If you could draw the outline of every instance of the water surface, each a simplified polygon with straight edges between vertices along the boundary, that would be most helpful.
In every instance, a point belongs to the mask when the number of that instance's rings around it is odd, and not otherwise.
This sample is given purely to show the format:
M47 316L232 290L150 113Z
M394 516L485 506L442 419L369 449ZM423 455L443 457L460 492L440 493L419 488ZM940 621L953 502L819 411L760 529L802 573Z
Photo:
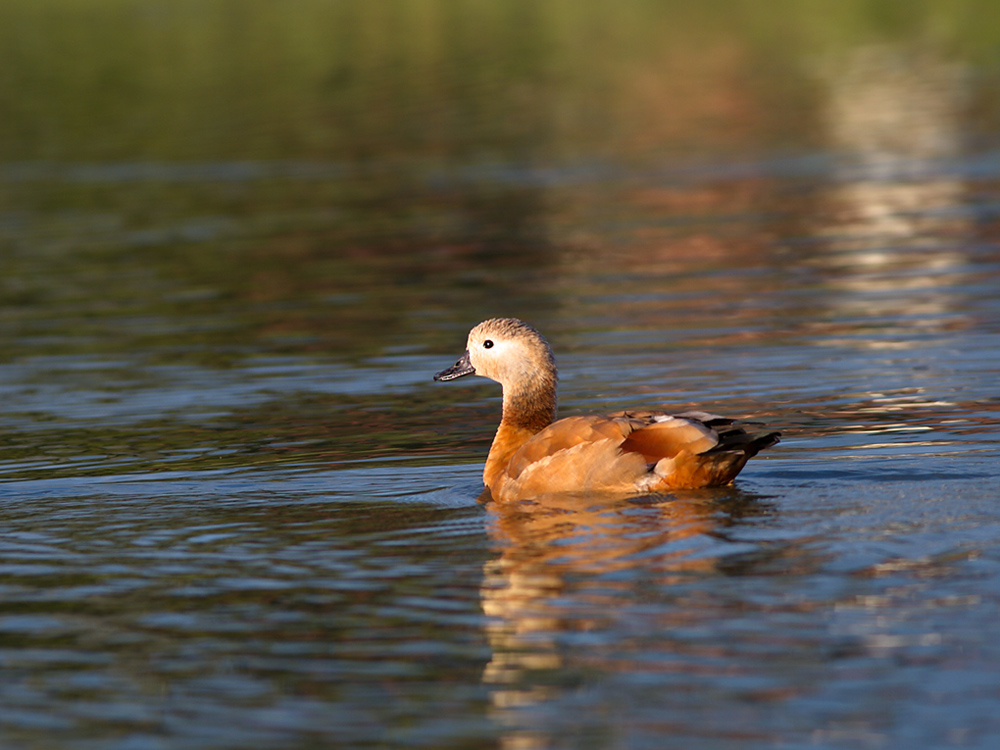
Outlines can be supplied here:
M0 516L0 745L13 748L198 748L275 747L538 748L993 747L998 739L1000 583L1000 150L990 24L934 2L899 16L892 3L841 4L822 29L789 8L779 21L734 3L714 16L639 2L547 11L516 1L504 12L455 4L394 4L394 14L309 2L284 11L252 2L236 24L223 3L148 3L11 4L6 10L0 181ZM480 502L482 464L499 414L498 387L485 381L431 382L462 351L468 328L489 315L517 315L540 327L557 351L562 415L640 407L699 408L761 419L784 436L729 488L627 499L582 495L502 506Z

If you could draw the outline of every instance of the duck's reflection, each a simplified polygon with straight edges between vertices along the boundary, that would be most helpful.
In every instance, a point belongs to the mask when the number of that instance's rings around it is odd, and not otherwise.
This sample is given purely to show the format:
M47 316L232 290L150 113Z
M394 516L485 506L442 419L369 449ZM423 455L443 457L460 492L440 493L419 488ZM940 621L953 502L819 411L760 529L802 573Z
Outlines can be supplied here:
M600 644L602 630L610 634L620 611L640 604L648 587L658 588L716 571L722 554L731 549L729 532L745 517L771 514L771 508L756 496L732 487L645 498L610 498L584 494L551 496L519 503L486 503L491 517L490 532L499 555L486 564L482 595L483 610L492 619L487 632L493 655L483 674L498 720L511 725L504 747L530 748L546 746L546 738L514 728L510 709L543 702L559 693L572 672L567 661L575 661L566 644L574 634L592 633L595 644ZM664 607L662 621L669 626L671 617L686 622L690 618L678 608Z

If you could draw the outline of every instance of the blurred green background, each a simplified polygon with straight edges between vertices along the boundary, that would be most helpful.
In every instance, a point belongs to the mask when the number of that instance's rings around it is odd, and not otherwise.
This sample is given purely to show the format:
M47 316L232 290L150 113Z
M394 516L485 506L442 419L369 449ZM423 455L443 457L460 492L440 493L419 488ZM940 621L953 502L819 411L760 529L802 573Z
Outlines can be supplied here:
M989 0L773 0L729 0L713 3L594 0L590 1L388 0L378 3L346 0L6 0L0 9L0 161L54 161L318 159L355 163L372 159L416 161L647 158L652 154L817 145L812 127L823 71L859 45L901 43L973 67L982 78L974 108L985 135L994 134L998 75L1000 6Z

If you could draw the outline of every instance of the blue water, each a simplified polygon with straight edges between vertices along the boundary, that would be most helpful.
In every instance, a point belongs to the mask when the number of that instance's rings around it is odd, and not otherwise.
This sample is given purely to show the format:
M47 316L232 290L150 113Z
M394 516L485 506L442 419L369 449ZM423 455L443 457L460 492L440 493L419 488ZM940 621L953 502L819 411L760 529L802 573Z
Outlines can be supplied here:
M609 274L602 247L542 269L565 289L534 316L557 350L565 414L647 405L702 406L733 415L755 415L784 432L783 443L751 463L733 488L622 501L590 496L505 507L477 503L482 461L498 415L497 388L487 383L434 384L429 376L460 353L472 310L437 311L427 324L434 336L389 327L350 356L240 343L235 355L220 364L184 336L241 325L228 304L215 303L158 324L181 333L119 352L113 342L124 324L146 326L127 305L110 310L107 333L94 329L88 351L72 352L72 305L24 307L26 320L70 338L15 336L0 372L7 408L3 419L0 656L3 672L0 729L5 746L94 748L385 746L424 747L991 747L1000 733L995 705L1000 663L1000 510L996 488L1000 444L998 251L973 225L961 241L866 242L880 257L860 268L838 262L857 237L828 240L798 266L787 259L808 237L781 234L764 250L744 255L739 240L726 240L711 259L651 254L642 242L615 250L617 267ZM749 230L761 217L748 211L728 232ZM488 305L500 313L521 312L500 300ZM430 282L447 295L451 277Z

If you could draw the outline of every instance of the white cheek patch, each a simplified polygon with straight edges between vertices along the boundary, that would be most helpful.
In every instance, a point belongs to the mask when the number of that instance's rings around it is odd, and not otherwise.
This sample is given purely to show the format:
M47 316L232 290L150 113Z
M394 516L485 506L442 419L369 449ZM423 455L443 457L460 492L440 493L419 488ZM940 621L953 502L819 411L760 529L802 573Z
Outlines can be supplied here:
M494 346L489 349L483 349L481 344L480 356L485 360L490 371L496 375L501 382L512 379L512 375L516 376L514 370L526 364L515 347L508 342L494 340Z
M467 347L470 354L470 360L476 371L476 375L502 383L507 379L507 370L516 359L511 356L510 348L508 343L494 339L483 338L475 341L471 339L467 342ZM488 349L483 346L485 340L492 340L494 345Z

